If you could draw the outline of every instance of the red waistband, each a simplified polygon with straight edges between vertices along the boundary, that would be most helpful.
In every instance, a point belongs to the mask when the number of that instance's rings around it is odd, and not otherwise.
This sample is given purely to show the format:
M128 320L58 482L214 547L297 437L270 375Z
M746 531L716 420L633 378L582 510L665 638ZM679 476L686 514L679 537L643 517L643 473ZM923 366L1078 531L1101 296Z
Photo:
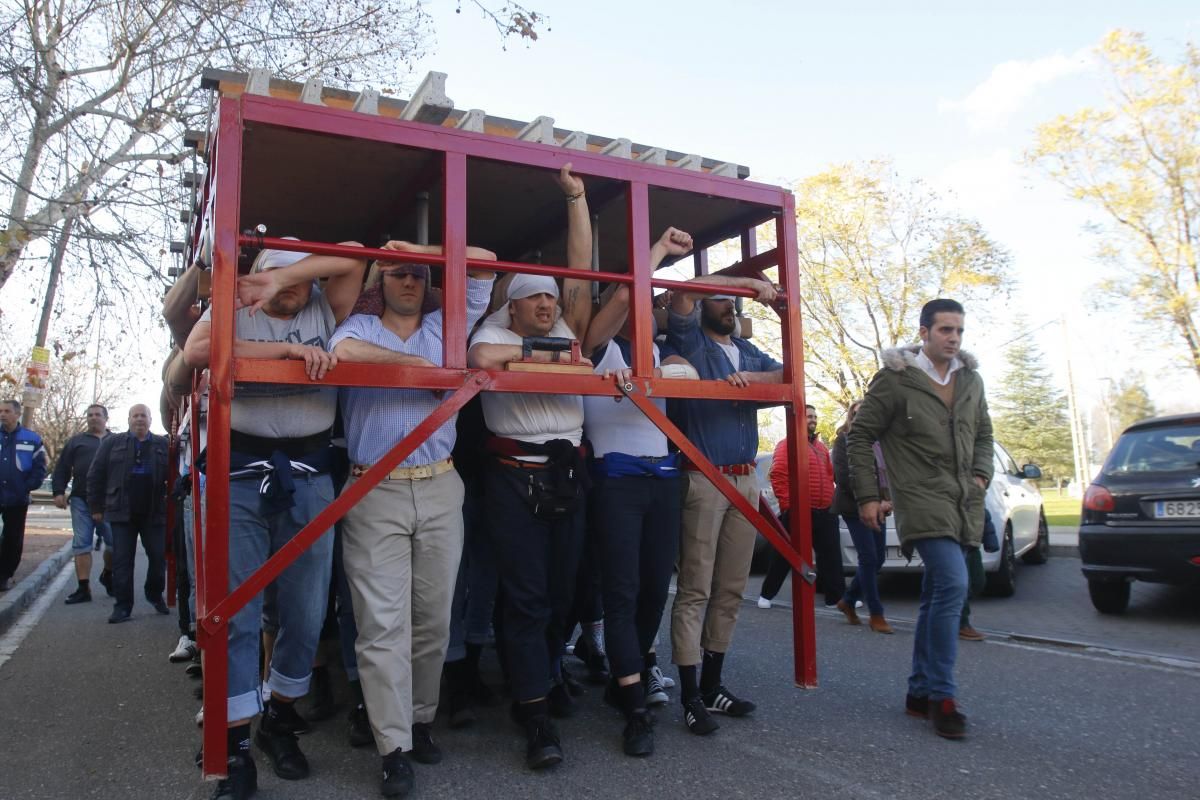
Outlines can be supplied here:
M747 463L745 464L721 465L722 466L713 465L715 469L724 474L739 476L746 476L755 472L755 465ZM682 465L683 469L691 471L700 471L700 467L689 461L684 461Z

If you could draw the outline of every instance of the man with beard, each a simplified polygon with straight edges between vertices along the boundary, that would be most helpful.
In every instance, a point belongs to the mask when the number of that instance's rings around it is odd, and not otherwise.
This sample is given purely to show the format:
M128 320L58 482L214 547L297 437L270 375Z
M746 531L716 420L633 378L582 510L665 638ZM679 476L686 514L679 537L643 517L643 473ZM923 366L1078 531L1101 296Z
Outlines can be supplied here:
M481 401L487 427L496 435L487 441L489 456L485 477L485 504L504 596L502 636L513 698L513 715L527 735L526 765L532 770L559 763L563 756L557 732L548 717L552 707L564 710L570 701L561 680L561 659L583 541L587 476L582 451L583 403L578 395L486 392ZM547 336L584 340L591 315L590 285L586 280L564 279L561 313L558 286L553 278L517 273L506 288L506 305L486 320L473 337L467 360L472 368L504 369L508 363L522 360L524 339ZM567 163L558 176L567 204L567 262L569 268L589 272L592 258L591 230L583 181L571 174ZM551 362L557 354L534 349L533 359Z
M450 460L456 437L456 421L451 417L344 516L343 557L358 632L355 647L362 690L377 748L383 759L383 795L405 796L415 782L408 754L422 764L436 764L443 758L430 733L437 709L442 664L446 653L453 595L463 543L463 483ZM429 266L401 261L379 264L383 305L382 314L353 314L329 341L332 352L343 361L430 367L443 365L443 312L429 304ZM425 389L347 388L340 395L353 482L421 423L441 402L440 393ZM486 311L491 292L493 272L468 272L466 332L470 330ZM442 252L440 247L389 241L383 248L402 252ZM496 259L492 252L469 246L467 257Z
M750 567L757 530L694 465L684 463L686 484L683 504L677 591L672 611L672 654L679 671L685 722L690 732L706 736L719 728L709 711L743 717L755 709L754 703L737 697L722 682L723 659L730 645ZM704 299L690 292L674 292L670 302L667 340L697 371L701 379L724 380L737 388L756 383L780 383L783 365L735 333L738 325L732 296L718 295ZM725 400L685 400L677 404L677 421L688 438L752 506L757 507L759 496L754 463L758 444L757 403ZM769 302L776 297L772 284L748 278L706 277L705 281L755 289L758 301ZM696 669L703 664L698 681Z
M337 407L337 387L320 385L242 384L231 402L229 560L229 587L240 585L332 501L330 438ZM366 261L269 249L261 251L249 275L239 280L234 349L235 357L302 360L309 380L320 381L336 365L337 359L326 348L338 321L347 316L359 294ZM276 775L289 781L307 777L310 768L293 731L305 724L294 708L294 700L308 693L312 665L325 613L332 563L332 536L326 532L275 579L280 628L274 649L268 683L271 694L254 740L271 760ZM262 609L261 593L230 619L228 631L228 777L218 783L213 798L248 798L257 788L256 768L249 750L250 719L263 709L259 675L259 644ZM210 308L191 331L183 352L189 366L197 370L209 367L211 337ZM323 290L316 283L322 276L329 278Z

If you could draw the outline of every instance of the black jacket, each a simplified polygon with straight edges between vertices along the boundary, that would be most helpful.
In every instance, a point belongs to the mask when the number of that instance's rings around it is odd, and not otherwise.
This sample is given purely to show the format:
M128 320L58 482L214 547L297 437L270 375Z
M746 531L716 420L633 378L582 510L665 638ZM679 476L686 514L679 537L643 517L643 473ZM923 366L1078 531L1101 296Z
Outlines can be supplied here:
M148 514L153 523L165 522L168 469L168 446L166 437L149 434L146 443L149 447L148 456L152 461L152 488L149 508L135 509L130 507L131 501L129 486L135 452L133 435L128 433L109 435L102 441L89 469L87 499L91 513L103 513L106 522L127 522L136 514Z
M99 438L85 431L71 437L59 454L52 478L52 494L56 496L65 494L68 482L71 484L71 497L77 497L86 500L88 473L94 457L102 442L112 434L106 430L104 438Z

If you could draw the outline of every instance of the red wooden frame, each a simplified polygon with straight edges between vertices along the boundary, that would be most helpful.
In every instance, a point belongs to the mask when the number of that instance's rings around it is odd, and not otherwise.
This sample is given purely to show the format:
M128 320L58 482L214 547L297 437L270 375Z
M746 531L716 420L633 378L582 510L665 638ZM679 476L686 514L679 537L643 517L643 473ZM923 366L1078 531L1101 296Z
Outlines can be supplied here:
M267 97L244 95L218 99L205 196L214 202L204 207L214 234L205 514L195 502L197 628L204 655L204 775L223 776L226 768L227 627L229 619L446 420L479 391L531 392L621 396L622 391L681 449L796 570L811 575L802 553L811 552L811 524L807 512L791 515L790 543L774 517L750 506L648 398L664 397L742 400L785 406L794 509L808 509L807 450L795 408L804 405L803 359L793 196L784 189L705 173L369 115ZM443 268L444 367L426 368L340 363L328 376L329 385L400 386L448 391L444 403L240 586L228 587L229 462L230 408L235 382L310 383L299 362L234 359L234 291L240 247L246 244L332 255L395 257L393 252L320 243L239 235L243 132L247 122L396 144L443 153L444 206L443 255L405 256ZM722 381L689 381L654 379L650 332L652 288L677 288L681 282L655 278L650 269L649 190L651 186L735 199L773 208L778 247L758 255L751 252L752 231L743 236L743 261L730 270L751 276L778 264L784 371L782 384L735 388ZM520 272L630 284L633 388L620 388L599 376L503 372L466 369L466 272L474 264L503 272ZM570 160L575 173L625 182L631 272L615 274L509 262L477 262L466 258L467 158L479 158L556 170ZM816 686L813 586L809 580L793 580L794 680L801 687ZM751 297L750 291L690 283L688 288ZM199 453L199 413L192 414L193 464ZM199 391L190 400L198 411ZM193 496L201 497L196 476Z

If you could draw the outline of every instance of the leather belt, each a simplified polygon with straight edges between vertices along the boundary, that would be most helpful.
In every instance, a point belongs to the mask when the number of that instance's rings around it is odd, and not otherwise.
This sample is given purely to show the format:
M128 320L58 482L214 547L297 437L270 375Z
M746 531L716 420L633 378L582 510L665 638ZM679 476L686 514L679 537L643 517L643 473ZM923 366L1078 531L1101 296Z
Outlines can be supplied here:
M755 473L755 464L738 464L714 466L720 473L738 476L746 476ZM682 468L689 471L700 471L700 467L689 461L682 464Z
M386 476L384 480L419 480L431 478L445 473L453 469L453 462L451 457L429 464L406 467L401 466L394 469ZM352 476L356 478L361 477L370 469L371 465L354 464L351 469Z

